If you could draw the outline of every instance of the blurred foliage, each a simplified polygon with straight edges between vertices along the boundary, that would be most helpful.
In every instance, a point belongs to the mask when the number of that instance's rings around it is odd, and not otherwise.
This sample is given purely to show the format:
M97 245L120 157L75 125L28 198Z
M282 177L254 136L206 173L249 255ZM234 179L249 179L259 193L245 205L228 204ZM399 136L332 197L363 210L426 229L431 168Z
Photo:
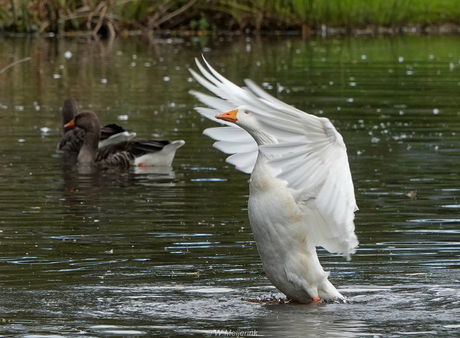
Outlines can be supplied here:
M459 0L408 0L404 1L394 0L254 0L73 0L0 0L0 30L19 32L50 32L59 33L73 31L89 31L95 34L119 34L120 32L137 30L143 33L150 33L156 30L197 31L236 30L252 29L256 30L315 29L323 25L335 27L365 27L371 25L387 27L449 23L460 24L460 11Z

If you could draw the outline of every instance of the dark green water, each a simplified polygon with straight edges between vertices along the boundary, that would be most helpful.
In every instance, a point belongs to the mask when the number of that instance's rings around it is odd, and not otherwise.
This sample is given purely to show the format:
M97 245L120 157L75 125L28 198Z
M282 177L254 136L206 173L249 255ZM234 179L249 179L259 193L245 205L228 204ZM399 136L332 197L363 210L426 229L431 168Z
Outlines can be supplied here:
M0 319L0 337L7 337L201 336L249 334L271 337L344 337L457 336L460 332L460 203L460 107L457 95L460 89L460 45L457 37L399 37L303 39L293 38L252 38L192 39L181 42L150 45L145 41L133 38L100 44L82 39L0 39L0 69L21 58L31 56L32 60L15 66L0 75ZM350 262L320 250L323 267L331 272L330 280L348 299L348 304L327 304L319 306L265 305L249 302L249 298L278 295L263 274L246 214L247 176L225 163L225 155L212 148L212 141L200 133L214 123L202 119L192 108L198 104L187 91L200 88L187 71L202 52L217 70L240 86L247 76L277 97L305 111L330 118L342 134L347 145L358 205L355 223L360 246ZM94 110L102 123L116 122L137 132L138 137L160 136L187 141L185 146L178 150L172 172L106 172L88 174L62 170L59 156L54 151L60 135L62 101L72 95L83 110ZM415 200L406 194L417 191Z

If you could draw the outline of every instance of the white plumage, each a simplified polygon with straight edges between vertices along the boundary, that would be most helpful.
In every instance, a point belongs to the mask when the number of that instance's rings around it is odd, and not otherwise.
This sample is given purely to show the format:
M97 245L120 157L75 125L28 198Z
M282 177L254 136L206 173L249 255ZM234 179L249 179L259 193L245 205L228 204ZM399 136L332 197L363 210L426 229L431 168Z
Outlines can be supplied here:
M204 134L216 140L214 147L230 155L226 160L243 172L252 174L249 183L250 192L248 206L249 219L260 256L267 276L274 285L291 299L304 303L324 299L344 298L327 279L328 275L322 268L316 253L316 246L321 246L332 253L339 253L349 259L358 244L354 229L354 213L357 209L353 184L344 142L330 120L305 113L271 96L250 80L245 80L246 88L238 87L218 73L205 61L209 71L196 60L197 65L203 76L190 69L193 77L216 96L190 91L193 95L210 108L195 108L201 115L228 126L206 129Z

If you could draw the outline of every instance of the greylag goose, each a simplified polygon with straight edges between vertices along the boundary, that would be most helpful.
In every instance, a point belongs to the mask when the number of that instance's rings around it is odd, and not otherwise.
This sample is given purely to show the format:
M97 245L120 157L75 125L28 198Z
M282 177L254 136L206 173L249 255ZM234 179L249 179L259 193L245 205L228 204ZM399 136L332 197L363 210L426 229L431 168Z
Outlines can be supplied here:
M61 139L57 146L57 151L68 153L78 153L83 143L84 133L80 128L68 129L63 128L63 134ZM65 99L63 107L61 111L63 126L72 120L79 112L75 99L70 98L66 100Z
M63 126L67 129L78 127L84 131L83 143L79 151L77 158L77 163L85 165L95 165L105 167L114 167L112 166L124 167L141 166L139 167L152 166L158 166L167 167L171 166L176 150L186 143L181 140L171 142L167 140L155 140L139 139L124 141L98 148L99 139L101 134L99 122L95 113L89 111L85 111L78 114L69 122Z
M113 123L101 127L101 133L98 146L100 148L110 144L113 144L132 139L136 136L136 132L129 132L119 125ZM84 133L80 128L75 128L69 129L63 128L63 135L56 149L61 152L74 153L78 153L83 143ZM65 99L61 113L63 122L63 126L72 120L79 112L76 102L73 98Z
M250 173L249 188L248 214L251 227L264 270L269 280L291 300L303 303L320 303L324 300L344 300L343 296L328 279L329 273L324 271L317 256L316 246L321 246L331 253L340 253L349 260L359 242L355 234L354 213L357 209L353 184L344 141L329 119L315 116L297 109L271 96L250 80L245 80L246 88L237 86L218 73L204 60L209 70L205 69L196 59L197 65L203 76L190 69L194 78L217 97L193 91L189 92L210 108L195 108L201 115L228 126L205 129L204 134L216 140L215 147L225 153L233 154L226 160L244 173Z

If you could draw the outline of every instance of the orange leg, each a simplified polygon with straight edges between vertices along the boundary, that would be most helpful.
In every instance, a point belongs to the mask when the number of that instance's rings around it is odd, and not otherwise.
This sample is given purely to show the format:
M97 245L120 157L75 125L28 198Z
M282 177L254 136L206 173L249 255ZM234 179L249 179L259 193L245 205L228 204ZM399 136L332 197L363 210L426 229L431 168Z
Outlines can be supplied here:
M320 305L322 303L322 299L319 297L313 297L311 302L310 304Z

